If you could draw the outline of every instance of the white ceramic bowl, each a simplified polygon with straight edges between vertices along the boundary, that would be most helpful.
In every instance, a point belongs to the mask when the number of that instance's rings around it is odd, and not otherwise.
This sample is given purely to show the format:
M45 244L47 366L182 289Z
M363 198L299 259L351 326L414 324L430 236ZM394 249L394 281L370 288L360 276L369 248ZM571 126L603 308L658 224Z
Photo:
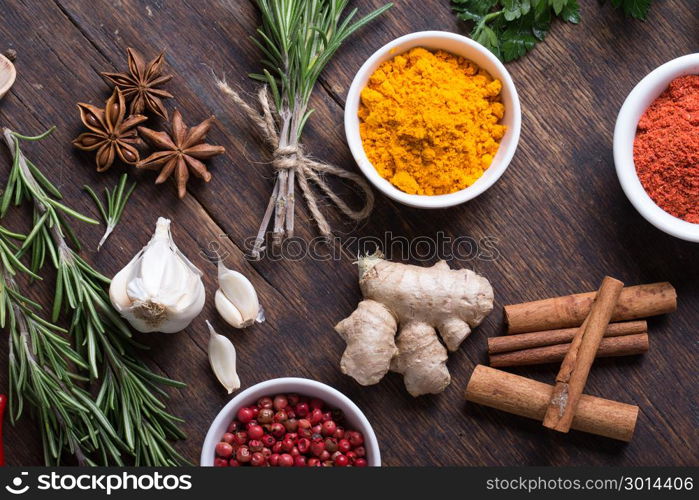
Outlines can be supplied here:
M501 62L488 50L473 40L454 33L438 31L425 31L405 35L385 45L373 54L363 65L354 78L347 97L344 116L346 137L351 151L359 167L372 184L387 196L406 205L422 208L443 208L453 206L471 200L485 191L497 181L507 168L514 154L518 144L521 126L521 113L520 104L516 89L509 73ZM453 193L442 195L417 195L405 193L380 176L365 154L360 136L358 113L361 93L370 77L380 64L415 47L422 47L433 50L442 50L467 58L485 70L493 77L502 81L502 101L505 107L505 113L501 122L507 129L491 165L475 183L467 188Z
M361 432L364 436L367 459L369 466L381 466L380 452L377 438L369 422L363 413L352 401L339 391L323 383L308 379L291 377L273 379L259 383L241 392L225 405L214 420L205 438L200 459L200 466L213 466L215 455L215 447L241 407L251 405L264 396L272 396L282 393L297 393L301 395L320 398L332 408L340 409L344 414L347 428L351 428Z
M633 144L639 119L647 108L668 86L671 81L680 76L691 74L699 74L699 52L669 61L651 72L638 83L628 96L620 110L614 132L614 160L618 177L626 196L641 215L657 228L671 235L688 241L699 242L699 224L694 224L674 217L657 206L646 192L638 178L633 157Z

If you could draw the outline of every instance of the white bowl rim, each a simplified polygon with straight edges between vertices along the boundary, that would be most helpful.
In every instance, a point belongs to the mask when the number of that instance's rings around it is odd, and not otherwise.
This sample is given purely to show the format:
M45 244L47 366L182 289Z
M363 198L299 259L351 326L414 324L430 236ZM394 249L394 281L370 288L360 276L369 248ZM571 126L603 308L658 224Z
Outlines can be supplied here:
M292 385L296 384L314 389L321 393L327 393L342 401L348 407L364 429L365 444L367 448L369 466L381 466L381 458L378 440L372 426L360 408L348 397L338 390L329 385L315 380L299 377L282 377L267 380L257 383L235 395L219 412L212 422L206 435L202 448L200 459L200 466L209 466L213 465L214 450L221 437L214 429L224 422L228 422L232 418L230 414L233 408L242 404L241 402L258 392L265 392L274 393L274 387L286 384ZM302 390L296 391L304 395Z
M644 103L650 94L653 101L665 90L671 81L680 76L687 74L699 74L699 70L695 72L687 72L690 67L699 67L699 53L693 53L676 58L661 65L645 76L628 95L619 112L615 126L613 148L615 167L622 189L636 210L651 224L662 231L686 241L699 242L699 225L682 220L667 213L654 202L643 187L638 176L633 159L633 143L639 119L647 107ZM654 92L656 85L660 82L666 82L659 92ZM638 120L634 117L638 113Z
M512 159L518 146L521 129L521 107L519 97L511 75L502 62L491 52L480 44L469 38L459 34L445 31L432 30L410 33L397 38L379 48L358 70L349 89L344 114L345 131L348 144L358 166L373 185L387 196L406 205L419 208L446 208L466 202L480 195L492 186L504 173ZM513 104L507 111L512 113L512 124L505 133L511 135L510 147L503 149L501 145L498 151L498 165L490 164L496 173L484 182L478 182L457 192L441 195L418 195L405 193L394 186L387 180L380 176L366 156L358 130L351 124L352 114L356 115L356 110L350 111L348 104L351 96L359 96L362 89L360 81L373 65L387 53L403 44L426 38L440 38L461 43L478 52L489 60L497 69L500 74L496 76L507 89L511 96Z

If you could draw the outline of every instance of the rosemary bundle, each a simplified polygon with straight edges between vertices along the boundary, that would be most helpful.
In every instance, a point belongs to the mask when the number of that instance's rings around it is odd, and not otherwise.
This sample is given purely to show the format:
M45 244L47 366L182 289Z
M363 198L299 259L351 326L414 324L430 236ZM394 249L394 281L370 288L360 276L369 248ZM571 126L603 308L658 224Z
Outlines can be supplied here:
M247 115L256 126L273 149L273 165L277 172L275 185L250 255L257 260L263 250L267 228L273 218L272 242L278 246L283 238L292 236L294 231L294 194L297 181L322 237L331 238L331 227L319 207L316 197L308 182L314 182L343 214L354 220L360 220L368 216L373 206L373 195L365 180L360 176L335 166L315 161L306 156L300 143L303 129L312 111L308 106L313 89L322 71L345 39L388 9L391 3L354 22L357 9L342 17L349 0L256 0L262 16L262 24L253 40L263 53L263 73L250 76L267 84L258 94L262 115L251 107L223 80L217 84ZM353 182L361 188L366 199L364 207L357 211L351 209L323 179L323 174L330 174ZM271 92L274 110L270 107L267 89Z
M133 456L136 465L163 466L182 464L187 462L169 443L167 439L185 437L176 425L182 420L167 412L164 404L159 398L167 395L159 386L164 384L182 388L184 384L157 375L136 359L133 352L134 343L128 326L112 308L104 287L111 281L95 270L70 247L70 243L79 244L65 217L69 215L90 223L98 223L60 202L61 194L24 155L19 140L35 141L47 136L28 137L3 129L3 137L13 156L13 163L7 187L0 201L0 216L4 215L10 205L29 199L33 206L33 229L21 242L17 255L31 254L31 265L20 269L36 277L48 256L57 272L56 286L51 321L55 323L64 309L70 315L69 333L73 340L74 350L58 350L42 340L51 333L62 332L26 309L20 318L30 318L26 324L42 325L46 328L35 328L34 353L37 358L45 357L67 369L72 364L87 371L89 377L64 375L66 379L88 381L98 390L94 399L85 391L79 402L92 413L83 417L83 426L61 414L62 423L51 423L52 414L41 410L44 401L38 401L22 382L22 365L10 360L14 394L24 394L36 409L50 457L57 461L65 449L77 457L80 463L105 465L122 463L119 452L120 448ZM69 385L54 385L55 398L65 399ZM72 444L76 439L78 443L91 443L90 448L78 449ZM15 321L17 331L28 330L20 321ZM66 432L74 433L74 439L65 437ZM97 421L103 427L95 428ZM12 404L19 405L16 397Z

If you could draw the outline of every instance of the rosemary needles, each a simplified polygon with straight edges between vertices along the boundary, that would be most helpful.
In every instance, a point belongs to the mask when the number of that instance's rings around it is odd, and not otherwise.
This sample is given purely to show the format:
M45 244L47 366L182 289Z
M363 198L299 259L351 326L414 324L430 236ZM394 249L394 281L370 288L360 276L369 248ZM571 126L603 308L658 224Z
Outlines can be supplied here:
M95 403L92 396L82 385L87 380L76 371L87 368L86 362L71 346L66 330L49 323L39 315L40 306L22 294L9 269L0 272L0 327L7 328L9 335L9 386L10 420L13 424L20 418L26 403L40 423L39 430L44 447L44 460L46 465L60 465L65 451L71 453L80 465L99 465L91 457L102 454L101 464L123 465L122 452L127 448L104 413ZM1 247L0 254L3 260L10 257L7 247Z
M123 173L117 186L112 190L105 188L105 192L107 201L105 206L95 192L90 186L84 185L84 189L94 201L99 211L102 218L107 226L105 231L97 247L98 252L101 247L113 231L120 219L124 210L126 204L136 186L135 181L127 191L126 186L128 175Z
M101 465L123 464L122 452L133 457L134 466L171 466L188 463L168 441L185 437L178 425L183 421L167 411L163 398L167 397L161 386L184 387L182 383L157 375L136 357L134 347L140 347L132 338L128 326L111 305L105 287L111 281L86 262L70 245L80 243L64 219L65 214L86 222L98 223L60 202L61 194L22 152L20 141L35 141L47 136L27 137L3 128L2 135L13 157L8 185L0 199L0 218L9 206L27 200L33 207L33 228L25 238L6 231L0 232L0 259L13 265L9 273L4 268L0 288L0 306L9 320L9 328L16 350L11 352L10 375L17 401L21 395L32 407L41 429L47 463L57 463L65 452L74 455L80 464ZM15 270L24 270L11 255L31 255L30 273L38 274L47 258L57 271L51 324L42 319L30 309L21 309L26 304L38 306L20 295L12 276ZM66 331L52 325L64 312L70 325ZM111 198L123 200L123 190L120 196L118 186ZM118 212L119 204L113 201L112 215ZM12 249L21 246L16 254Z

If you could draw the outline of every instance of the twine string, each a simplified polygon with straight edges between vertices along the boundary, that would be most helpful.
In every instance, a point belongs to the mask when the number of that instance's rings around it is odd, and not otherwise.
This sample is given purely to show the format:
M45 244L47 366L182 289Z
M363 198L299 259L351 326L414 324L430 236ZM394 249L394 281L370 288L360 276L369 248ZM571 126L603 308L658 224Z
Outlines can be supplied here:
M359 175L336 166L315 160L305 154L300 144L281 146L279 132L275 123L267 87L263 86L257 94L261 114L251 106L233 89L224 81L218 80L218 86L226 94L243 110L246 115L257 127L265 140L273 150L272 164L276 171L293 170L312 217L317 225L322 236L330 238L332 230L326 217L319 206L317 194L310 185L309 180L313 182L321 192L331 200L342 214L351 220L358 221L366 218L373 209L374 195L366 180ZM364 196L364 205L358 210L354 210L344 202L325 180L325 175L332 175L354 183L360 188Z

